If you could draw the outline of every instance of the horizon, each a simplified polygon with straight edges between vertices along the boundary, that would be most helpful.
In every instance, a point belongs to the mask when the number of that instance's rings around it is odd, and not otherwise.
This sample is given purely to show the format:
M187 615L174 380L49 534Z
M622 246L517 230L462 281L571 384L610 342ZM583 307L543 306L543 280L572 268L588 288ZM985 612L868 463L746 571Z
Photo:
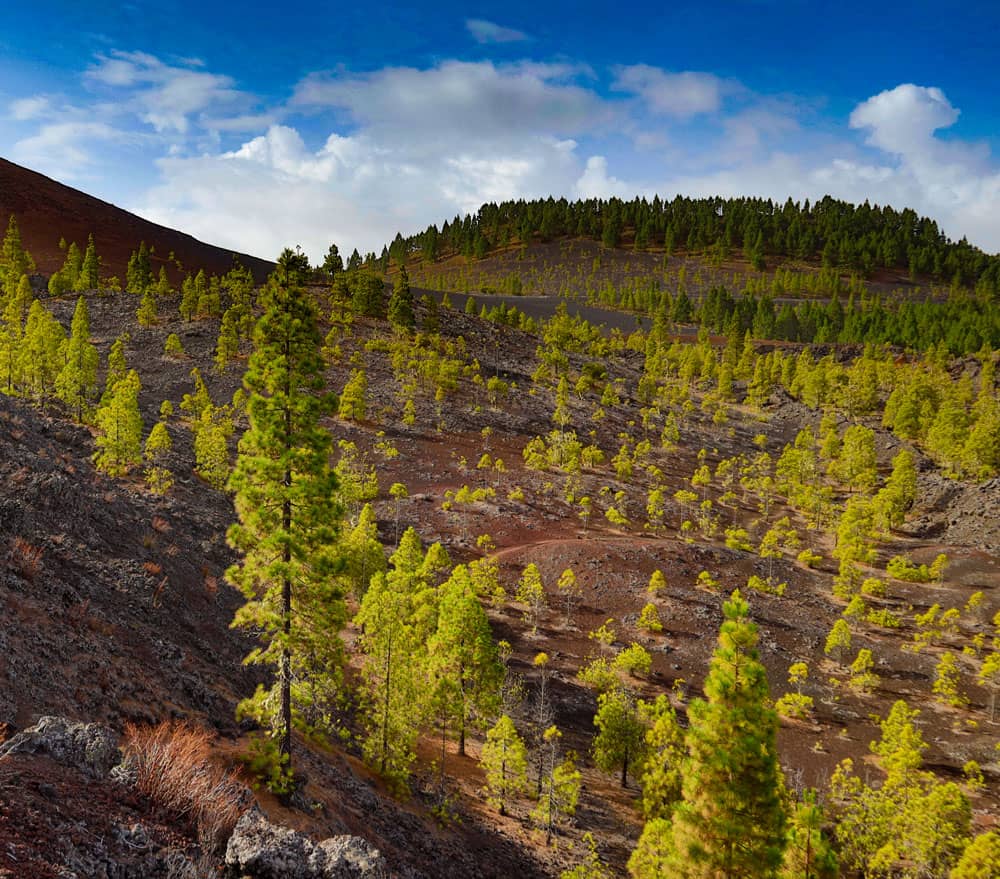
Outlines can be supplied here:
M408 236L494 201L541 198L713 196L843 200L909 208L934 219L948 237L1000 253L998 119L991 98L999 74L987 62L1000 29L1000 10L972 3L942 21L928 2L872 9L843 3L834 14L796 2L745 2L652 11L636 10L627 22L596 21L591 13L507 4L502 14L445 3L429 15L411 7L390 9L375 22L354 9L331 21L302 3L276 10L257 5L234 19L227 7L203 7L181 0L168 9L139 4L108 12L97 28L63 0L44 0L40 7L11 9L0 45L0 155L149 219L217 245L271 259L285 246L301 245L314 263L336 242L342 253L378 251L398 232ZM283 21L296 23L288 40L270 40ZM338 27L350 34L347 47L334 39ZM794 43L812 22L811 43ZM891 39L892 53L876 50Z

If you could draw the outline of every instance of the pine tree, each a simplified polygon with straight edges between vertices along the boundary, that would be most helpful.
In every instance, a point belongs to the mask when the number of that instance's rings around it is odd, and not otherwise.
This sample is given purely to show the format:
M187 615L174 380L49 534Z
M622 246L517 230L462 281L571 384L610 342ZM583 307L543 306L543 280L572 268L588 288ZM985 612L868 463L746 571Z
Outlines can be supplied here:
M19 282L23 276L30 275L35 269L34 263L30 255L22 245L19 226L13 213L9 219L8 227L0 251L0 291L4 298L11 298L15 296Z
M182 281L181 292L181 297L179 305L179 311L181 318L185 321L191 321L194 317L197 310L199 294L199 289L196 287L194 279L189 275Z
M528 786L527 773L527 754L525 746L512 720L504 713L488 732L481 752L480 763L486 777L486 787L488 803L498 809L500 816L507 815L507 803L515 796L526 791Z
M496 701L503 672L488 619L478 597L467 568L459 564L438 591L437 629L427 645L435 681L444 705L444 716L452 721L458 734L459 754L465 756L467 724L474 718L484 718L494 715L499 706Z
M561 816L572 816L575 812L579 797L581 782L581 772L576 768L574 754L570 754L560 763L556 763L559 753L559 745L562 735L559 729L554 725L546 729L543 735L544 761L545 769L543 783L537 806L532 813L532 818L538 827L543 828L546 833L546 846L550 843Z
M71 326L71 332L66 351L65 364L56 378L56 394L67 406L74 410L78 421L83 421L86 408L96 394L99 357L96 347L90 342L89 312L85 298L81 295L77 301Z
M683 771L683 797L674 814L674 845L678 856L677 871L686 879L748 879L774 876L783 856L785 820L782 804L782 785L776 750L777 715L768 705L769 696L765 670L759 660L757 627L749 620L749 606L736 591L724 606L724 619L705 685L706 700L694 700L689 707L690 725L686 740L689 756Z
M239 335L238 328L240 316L236 308L230 307L223 315L216 347L216 352L214 363L219 372L224 372L227 366L239 353Z
M96 450L94 456L95 466L112 476L121 476L141 461L141 441L143 424L138 402L140 383L138 373L131 369L125 376L109 385L95 414L95 422L98 432L95 442Z
M93 235L88 236L88 242L79 271L72 288L76 292L97 291L99 284L99 260L96 251Z
M606 773L621 768L621 787L626 789L629 768L642 760L646 729L640 718L638 709L630 693L619 687L598 696L598 710L594 718L594 725L598 730L592 745L595 764Z
M156 298L152 287L147 287L143 292L141 296L140 305L136 313L136 317L138 324L142 327L151 327L156 325L158 317L158 312Z
M386 559L382 545L378 539L377 518L371 505L367 502L362 508L353 529L348 533L344 541L345 566L342 573L350 589L359 601L363 598L372 577L378 573L384 573L386 569Z
M800 802L796 804L790 817L780 879L836 879L840 875L837 859L829 841L822 832L823 816L821 808L817 805L815 791L805 790Z
M145 475L147 484L151 492L158 495L164 495L173 485L173 477L170 471L165 465L165 459L172 448L172 442L164 421L159 421L154 427L147 438L144 449L144 458L146 466Z
M965 849L962 856L949 875L949 879L996 879L1000 874L1000 834L996 831L989 831L976 836Z
M362 421L366 418L367 402L367 377L363 369L353 369L350 376L341 393L339 402L338 415L345 420Z
M398 329L409 330L415 326L415 319L413 305L413 298L409 283L408 275L405 266L400 266L399 274L394 284L393 291L388 304L388 319Z
M367 733L362 747L366 759L382 774L398 785L404 785L414 758L416 742L428 711L429 687L426 650L429 631L435 627L435 597L421 573L425 558L415 531L411 528L404 533L399 546L390 559L391 569L386 573L376 573L371 579L354 622L362 631L358 641L364 656L361 674L362 682L363 724Z
M292 731L299 701L315 703L315 692L330 692L338 683L342 649L338 633L346 617L342 592L332 575L337 567L340 510L336 478L329 465L332 438L319 421L332 410L336 402L323 392L323 364L320 354L321 339L313 306L301 288L275 277L262 294L263 313L254 330L254 347L244 379L249 426L239 443L237 461L229 483L239 521L229 529L229 543L242 554L242 560L227 570L227 579L242 591L247 601L237 612L232 625L256 632L262 642L244 661L276 668L276 680L240 705L240 713L252 715L273 729L286 770L291 770ZM288 261L287 250L279 260L279 268Z
M531 633L536 634L539 619L546 606L546 594L537 565L530 562L523 570L516 594L516 601L525 605L524 619L532 626Z
M65 332L60 324L38 300L33 300L29 311L19 351L20 363L19 370L26 392L37 399L48 397L55 389L56 378L65 364L64 356L66 341Z
M195 456L195 472L213 488L220 489L225 487L231 469L228 441L234 429L231 412L228 407L217 408L210 405L204 409L194 432L193 449Z
M684 733L667 696L661 693L653 703L640 702L639 707L646 728L645 739L645 758L640 769L640 786L642 790L642 812L647 821L670 816L682 793L682 779L681 770L685 754L684 747Z

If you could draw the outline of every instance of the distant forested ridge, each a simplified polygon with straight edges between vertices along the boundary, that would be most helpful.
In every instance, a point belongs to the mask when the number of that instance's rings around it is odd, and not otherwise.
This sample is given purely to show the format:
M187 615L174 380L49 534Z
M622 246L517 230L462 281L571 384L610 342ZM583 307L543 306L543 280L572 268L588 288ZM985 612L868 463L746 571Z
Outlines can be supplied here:
M668 202L655 197L651 200L590 199L570 202L564 198L484 204L475 214L459 217L406 238L399 234L382 254L401 262L418 255L427 262L452 254L482 258L493 248L572 235L601 241L606 247L627 246L640 250L686 251L724 259L741 254L760 270L773 261L802 261L869 275L883 269L968 287L995 298L1000 297L1000 256L987 254L963 238L956 242L946 236L935 221L908 210L868 204L855 205L827 196L813 203L752 198L675 198Z

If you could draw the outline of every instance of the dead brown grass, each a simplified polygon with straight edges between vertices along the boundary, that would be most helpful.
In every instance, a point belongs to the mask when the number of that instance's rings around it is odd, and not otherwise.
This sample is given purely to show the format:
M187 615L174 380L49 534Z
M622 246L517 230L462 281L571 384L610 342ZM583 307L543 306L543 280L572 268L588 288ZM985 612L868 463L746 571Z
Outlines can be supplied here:
M11 541L8 559L8 566L28 582L34 582L42 567L42 549L30 543L22 537L16 537Z
M211 744L213 736L209 731L183 722L165 722L155 726L127 726L123 751L136 774L136 786L157 804L189 822L197 830L202 846L213 849L221 847L228 839L240 815L246 808L246 788L237 775L213 762Z

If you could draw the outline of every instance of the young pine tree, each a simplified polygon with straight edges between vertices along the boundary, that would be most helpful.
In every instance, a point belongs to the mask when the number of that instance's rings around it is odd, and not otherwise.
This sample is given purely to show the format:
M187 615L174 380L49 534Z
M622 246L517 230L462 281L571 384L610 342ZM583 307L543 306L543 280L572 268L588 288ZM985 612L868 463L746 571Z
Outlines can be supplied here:
M403 330L411 330L415 325L415 320L413 304L413 298L405 266L401 266L399 274L395 282L388 306L388 319L396 327Z
M143 424L138 402L140 383L138 373L131 369L124 377L109 385L96 412L95 421L98 430L94 460L97 467L112 476L121 476L141 461L141 441Z
M784 845L785 819L782 803L782 785L776 750L777 714L768 705L769 691L764 668L759 659L757 627L749 620L749 607L737 590L723 607L725 617L705 685L705 700L694 700L689 708L688 757L683 770L683 797L673 816L673 844L677 857L675 874L686 879L753 879L773 876L781 862Z
M81 265L73 286L74 292L94 291L98 289L99 281L99 260L96 251L93 235L91 234L88 239L87 247L82 259Z
M594 718L594 725L599 730L593 741L593 754L596 765L605 772L613 772L620 767L622 788L627 788L629 768L642 760L646 730L632 695L619 687L598 696L598 710Z
M164 421L160 421L154 427L147 438L144 449L144 458L146 466L145 475L146 481L150 491L155 494L163 495L173 486L173 477L170 471L165 465L165 460L172 447L172 442Z
M319 421L335 407L335 400L324 392L321 340L314 309L304 290L280 276L291 252L286 251L262 297L264 311L254 330L254 347L244 379L249 426L240 441L237 461L229 482L239 521L231 527L227 538L243 558L227 571L227 579L243 592L247 602L238 610L232 625L256 632L261 644L247 656L247 663L268 665L277 671L274 682L240 704L241 711L272 727L286 772L291 770L292 730L297 711L297 689L308 687L311 694L336 688L342 651L338 633L346 617L343 596L333 574L337 566L340 510L336 478L329 465L332 438Z
M488 803L498 809L500 816L507 815L507 803L514 797L526 791L528 786L527 771L527 754L525 745L510 717L505 713L488 732L481 753L480 764L486 776L486 787Z
M66 350L65 363L56 379L56 394L75 414L77 420L82 422L89 402L94 398L96 392L99 357L96 347L90 342L89 315L85 297L79 296L72 321L70 338Z
M465 755L467 726L472 719L492 716L498 708L497 699L503 672L487 615L481 604L467 568L459 564L438 591L437 629L428 646L432 669L444 699L445 711L458 735L459 755Z

